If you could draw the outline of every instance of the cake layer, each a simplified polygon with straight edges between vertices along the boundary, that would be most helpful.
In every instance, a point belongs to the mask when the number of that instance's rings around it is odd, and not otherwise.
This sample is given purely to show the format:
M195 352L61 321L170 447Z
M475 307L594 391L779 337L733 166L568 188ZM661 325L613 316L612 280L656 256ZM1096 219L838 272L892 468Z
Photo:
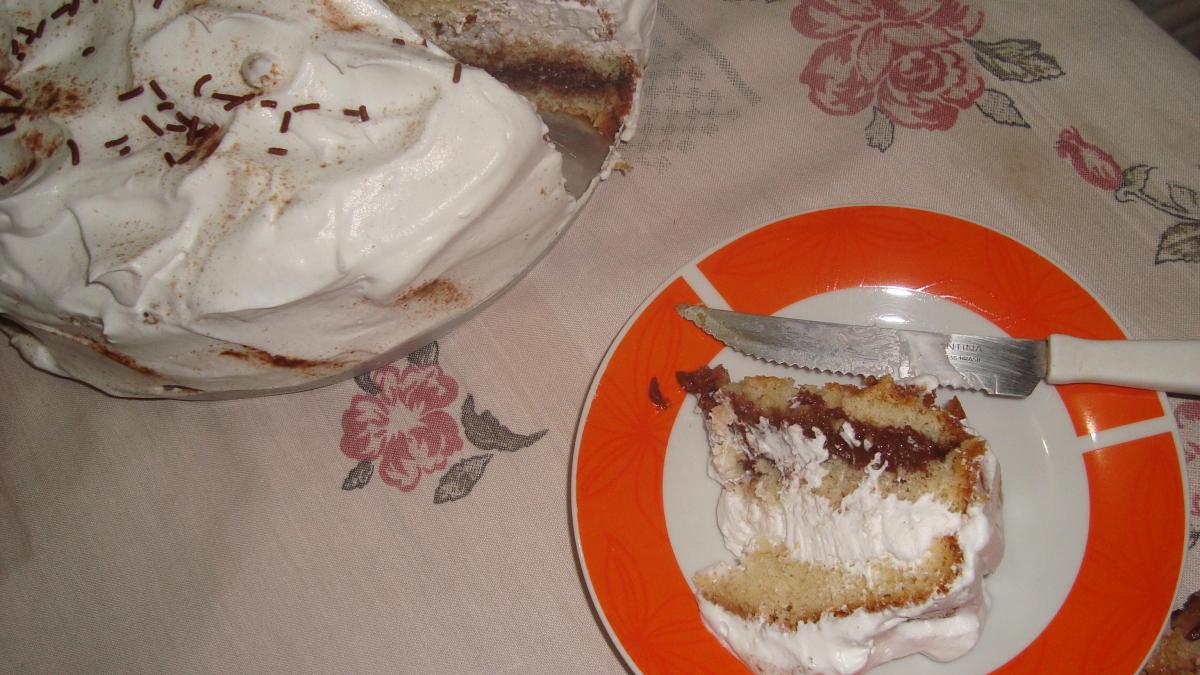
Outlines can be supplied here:
M876 613L892 608L915 607L949 591L962 566L963 554L954 536L934 539L917 560L903 564L882 557L845 566L797 559L786 545L768 545L745 552L737 564L712 567L697 575L695 582L702 596L735 615L794 632L799 624L819 622L823 617L841 618L860 610Z

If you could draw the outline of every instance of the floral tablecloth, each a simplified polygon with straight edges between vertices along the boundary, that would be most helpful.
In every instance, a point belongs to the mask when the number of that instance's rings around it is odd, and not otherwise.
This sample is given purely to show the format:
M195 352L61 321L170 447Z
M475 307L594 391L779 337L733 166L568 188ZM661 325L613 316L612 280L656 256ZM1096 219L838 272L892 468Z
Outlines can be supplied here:
M553 251L512 291L467 324L406 358L354 380L301 394L223 402L123 401L32 369L9 348L0 350L0 659L11 672L621 672L622 666L591 606L573 551L568 495L573 438L589 383L611 341L644 298L685 262L742 231L795 213L845 204L897 204L953 214L1007 233L1064 269L1102 302L1132 338L1200 339L1200 63L1124 0L1042 2L1031 0L662 0L636 138L622 150L625 170L614 173ZM1193 487L1200 479L1200 400L1171 397ZM1192 530L1178 598L1200 587L1200 563Z

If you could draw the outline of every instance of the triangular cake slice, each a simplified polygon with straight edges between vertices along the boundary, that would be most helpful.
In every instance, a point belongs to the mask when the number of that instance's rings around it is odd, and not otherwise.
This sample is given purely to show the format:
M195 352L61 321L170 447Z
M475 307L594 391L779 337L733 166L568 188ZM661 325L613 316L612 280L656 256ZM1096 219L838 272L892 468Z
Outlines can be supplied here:
M697 573L694 580L705 625L755 671L855 673L919 651L940 661L959 657L974 645L982 628L987 602L981 580L997 566L1002 553L999 467L986 442L967 427L957 398L940 407L931 391L917 386L900 386L887 377L861 385L798 386L789 379L759 376L732 383L723 366L678 374L681 385L698 398L710 446L709 474L722 485L717 524L737 563L721 563Z

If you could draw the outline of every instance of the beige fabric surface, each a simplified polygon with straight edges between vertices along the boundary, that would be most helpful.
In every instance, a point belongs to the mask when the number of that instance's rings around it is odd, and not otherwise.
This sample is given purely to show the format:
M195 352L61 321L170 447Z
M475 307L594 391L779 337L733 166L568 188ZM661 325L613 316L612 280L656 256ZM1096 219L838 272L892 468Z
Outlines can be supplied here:
M1171 248L1193 257L1155 262L1169 227L1200 218L1200 202L1173 214L1142 200L1120 201L1107 189L1085 181L1055 146L1068 127L1123 167L1152 165L1151 186L1200 188L1199 62L1125 1L974 1L985 17L975 40L1036 39L1066 74L1033 82L1003 81L984 73L985 86L1009 97L1029 127L997 123L969 104L947 130L898 126L886 151L870 147L864 135L873 114L830 115L815 106L799 76L821 42L798 33L789 20L797 1L663 0L656 24L637 137L621 151L631 168L610 178L550 254L508 294L437 344L437 362L456 390L445 410L456 418L467 398L529 444L514 451L481 452L468 441L448 462L490 454L486 469L468 496L435 504L442 469L426 475L408 492L373 477L362 489L341 489L356 461L342 452L343 415L365 391L352 381L301 394L223 402L122 401L30 368L10 347L0 351L0 661L9 672L233 672L594 673L622 671L589 602L573 553L568 494L573 437L590 380L616 333L645 297L687 260L744 230L802 211L848 204L897 204L951 213L1006 232L1059 265L1097 296L1134 338L1200 338L1200 246ZM1173 401L1186 440L1200 451L1200 412L1179 398ZM1200 587L1200 562L1190 554L1181 595Z

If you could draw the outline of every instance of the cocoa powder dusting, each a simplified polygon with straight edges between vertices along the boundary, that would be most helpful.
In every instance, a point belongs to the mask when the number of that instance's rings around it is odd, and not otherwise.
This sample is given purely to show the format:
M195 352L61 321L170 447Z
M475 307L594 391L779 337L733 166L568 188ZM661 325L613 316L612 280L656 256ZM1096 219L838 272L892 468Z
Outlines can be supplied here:
M143 374L155 377L159 377L159 373L151 369L140 364L130 356L111 350L107 346L95 341L89 340L88 345L92 350L126 367Z
M424 283L417 287L410 289L397 298L393 305L405 305L411 301L418 300L441 307L461 306L467 303L469 299L466 293L454 282L441 278L437 278Z
M326 367L342 367L342 363L334 361L321 361L298 358L275 354L259 349L243 345L237 350L225 350L219 353L223 356L235 358L245 361L256 361L276 367L306 371Z

